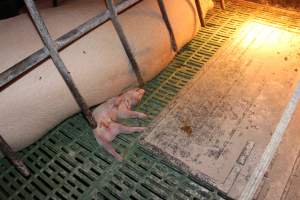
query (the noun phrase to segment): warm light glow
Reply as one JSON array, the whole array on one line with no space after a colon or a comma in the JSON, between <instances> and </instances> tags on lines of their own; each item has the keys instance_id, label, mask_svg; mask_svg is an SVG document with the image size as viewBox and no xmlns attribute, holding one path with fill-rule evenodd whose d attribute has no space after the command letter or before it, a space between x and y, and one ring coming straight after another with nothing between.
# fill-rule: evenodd
<instances>
[{"instance_id":1,"label":"warm light glow","mask_svg":"<svg viewBox=\"0 0 300 200\"><path fill-rule=\"evenodd\" d=\"M250 21L245 23L243 27L240 30L238 38L238 41L242 42L242 45L245 49L251 46L252 50L254 48L266 54L269 50L270 51L274 52L274 50L279 49L283 50L287 47L288 43L287 45L288 38L290 38L293 34L282 28L276 27L272 25L266 23L254 21Z\"/></svg>"}]
</instances>

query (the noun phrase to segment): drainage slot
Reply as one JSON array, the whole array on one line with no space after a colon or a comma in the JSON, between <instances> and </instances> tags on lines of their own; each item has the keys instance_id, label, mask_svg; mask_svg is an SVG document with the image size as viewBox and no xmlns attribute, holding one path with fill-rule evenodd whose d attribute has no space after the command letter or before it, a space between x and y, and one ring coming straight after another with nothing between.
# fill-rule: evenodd
<instances>
[{"instance_id":1,"label":"drainage slot","mask_svg":"<svg viewBox=\"0 0 300 200\"><path fill-rule=\"evenodd\" d=\"M91 168L92 173L93 172L98 176L102 175L101 174L101 173L96 170L97 169Z\"/></svg>"},{"instance_id":2,"label":"drainage slot","mask_svg":"<svg viewBox=\"0 0 300 200\"><path fill-rule=\"evenodd\" d=\"M51 190L53 190L53 187L48 184L44 179L39 176L38 175L38 180L40 180L45 186Z\"/></svg>"},{"instance_id":3,"label":"drainage slot","mask_svg":"<svg viewBox=\"0 0 300 200\"><path fill-rule=\"evenodd\" d=\"M69 200L63 196L63 195L58 192L57 192L55 193L57 197L60 197L58 198L65 200Z\"/></svg>"},{"instance_id":4,"label":"drainage slot","mask_svg":"<svg viewBox=\"0 0 300 200\"><path fill-rule=\"evenodd\" d=\"M93 181L96 180L85 171L82 169L77 170L83 175L89 179L89 180Z\"/></svg>"},{"instance_id":5,"label":"drainage slot","mask_svg":"<svg viewBox=\"0 0 300 200\"><path fill-rule=\"evenodd\" d=\"M88 187L90 186L87 182L77 175L75 174L72 176L85 186Z\"/></svg>"},{"instance_id":6,"label":"drainage slot","mask_svg":"<svg viewBox=\"0 0 300 200\"><path fill-rule=\"evenodd\" d=\"M72 172L66 167L62 164L56 160L53 162L58 165L60 167L65 171L68 173Z\"/></svg>"},{"instance_id":7,"label":"drainage slot","mask_svg":"<svg viewBox=\"0 0 300 200\"><path fill-rule=\"evenodd\" d=\"M39 192L45 196L48 194L40 188L35 182L31 182L31 183Z\"/></svg>"},{"instance_id":8,"label":"drainage slot","mask_svg":"<svg viewBox=\"0 0 300 200\"><path fill-rule=\"evenodd\" d=\"M4 189L0 184L0 190L2 193L3 194L7 197L9 197L9 193L5 190Z\"/></svg>"}]
</instances>

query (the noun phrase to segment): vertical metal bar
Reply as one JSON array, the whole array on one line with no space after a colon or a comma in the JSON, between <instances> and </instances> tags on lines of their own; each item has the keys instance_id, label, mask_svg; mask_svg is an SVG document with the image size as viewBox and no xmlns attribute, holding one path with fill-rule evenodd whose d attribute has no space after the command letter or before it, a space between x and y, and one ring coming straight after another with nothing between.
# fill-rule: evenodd
<instances>
[{"instance_id":1,"label":"vertical metal bar","mask_svg":"<svg viewBox=\"0 0 300 200\"><path fill-rule=\"evenodd\" d=\"M196 4L197 11L202 28L203 27L207 26L206 25L204 18L203 12L200 4L200 0L195 0L195 4Z\"/></svg>"},{"instance_id":2,"label":"vertical metal bar","mask_svg":"<svg viewBox=\"0 0 300 200\"><path fill-rule=\"evenodd\" d=\"M224 11L225 7L225 0L220 0L221 7Z\"/></svg>"},{"instance_id":3,"label":"vertical metal bar","mask_svg":"<svg viewBox=\"0 0 300 200\"><path fill-rule=\"evenodd\" d=\"M48 51L46 47L43 47L21 61L17 63L3 72L0 73L0 92L13 81L25 74L35 67L39 63L43 61L50 56ZM110 19L110 12L107 10L99 14L92 18L75 28L66 33L58 38L55 42L58 48L58 51L71 44L89 32L98 27L105 22ZM116 5L116 9L118 13L120 13L142 1L140 0L126 0Z\"/></svg>"},{"instance_id":4,"label":"vertical metal bar","mask_svg":"<svg viewBox=\"0 0 300 200\"><path fill-rule=\"evenodd\" d=\"M165 24L169 33L170 36L172 49L176 52L178 51L178 47L176 41L174 33L171 25L169 19L163 0L157 0L159 5L160 10Z\"/></svg>"},{"instance_id":5,"label":"vertical metal bar","mask_svg":"<svg viewBox=\"0 0 300 200\"><path fill-rule=\"evenodd\" d=\"M57 7L58 5L58 0L54 0L52 1L53 7Z\"/></svg>"},{"instance_id":6,"label":"vertical metal bar","mask_svg":"<svg viewBox=\"0 0 300 200\"><path fill-rule=\"evenodd\" d=\"M135 73L139 86L142 87L144 86L144 81L141 74L140 70L135 58L129 45L129 43L126 37L122 27L117 17L118 16L116 8L115 8L113 0L106 0L106 5L110 12L110 17L112 21L114 27L117 33L129 60Z\"/></svg>"},{"instance_id":7,"label":"vertical metal bar","mask_svg":"<svg viewBox=\"0 0 300 200\"><path fill-rule=\"evenodd\" d=\"M28 10L36 27L45 46L49 52L50 55L53 62L60 73L71 92L77 103L78 104L89 123L89 124L93 129L97 127L97 123L93 117L92 113L89 109L85 101L81 95L74 82L69 71L67 69L58 53L56 44L52 39L43 20L34 3L33 0L25 0L25 3Z\"/></svg>"},{"instance_id":8,"label":"vertical metal bar","mask_svg":"<svg viewBox=\"0 0 300 200\"><path fill-rule=\"evenodd\" d=\"M16 152L15 153L12 149L0 134L0 149L4 156L6 156L8 160L12 163L21 174L26 177L30 176L30 174L31 174L29 170L23 162L22 160L18 159Z\"/></svg>"}]
</instances>

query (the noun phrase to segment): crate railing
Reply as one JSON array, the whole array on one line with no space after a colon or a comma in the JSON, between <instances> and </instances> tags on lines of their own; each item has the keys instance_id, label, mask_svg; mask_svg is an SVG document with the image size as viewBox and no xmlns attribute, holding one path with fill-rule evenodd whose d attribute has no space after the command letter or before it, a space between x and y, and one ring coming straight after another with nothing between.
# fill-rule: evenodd
<instances>
[{"instance_id":1,"label":"crate railing","mask_svg":"<svg viewBox=\"0 0 300 200\"><path fill-rule=\"evenodd\" d=\"M142 1L143 0L126 0L115 6L113 0L106 0L107 10L100 14L92 18L70 31L61 36L57 40L53 40L50 35L46 25L38 10L34 1L32 0L24 0L25 4L35 26L43 42L44 47L40 49L0 74L0 91L5 89L16 80L27 73L34 68L40 63L50 57L61 75L89 124L92 129L96 128L97 124L85 100L76 86L72 78L71 74L68 70L59 54L59 51L72 43L107 21L111 20L121 42L125 52L129 60L137 79L139 86L143 88L144 82L138 64L133 54L121 24L118 19L118 14ZM18 159L17 155L0 134L0 148L2 152L20 172L24 176L29 176L30 172L22 160ZM163 0L157 0L160 11L170 37L171 46L174 51L178 51L178 48L175 37ZM204 21L199 0L195 0L201 24L204 26Z\"/></svg>"}]
</instances>

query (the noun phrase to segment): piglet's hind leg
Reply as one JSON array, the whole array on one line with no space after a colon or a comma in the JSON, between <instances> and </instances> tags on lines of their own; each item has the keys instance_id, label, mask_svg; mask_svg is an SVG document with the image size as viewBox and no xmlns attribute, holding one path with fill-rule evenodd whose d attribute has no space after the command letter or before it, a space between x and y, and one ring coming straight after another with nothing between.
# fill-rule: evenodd
<instances>
[{"instance_id":1,"label":"piglet's hind leg","mask_svg":"<svg viewBox=\"0 0 300 200\"><path fill-rule=\"evenodd\" d=\"M99 136L95 134L95 137L98 143L102 146L103 146L103 148L116 158L116 159L120 161L123 160L122 156L118 153L116 151L110 142L109 143L106 139L102 138Z\"/></svg>"}]
</instances>

